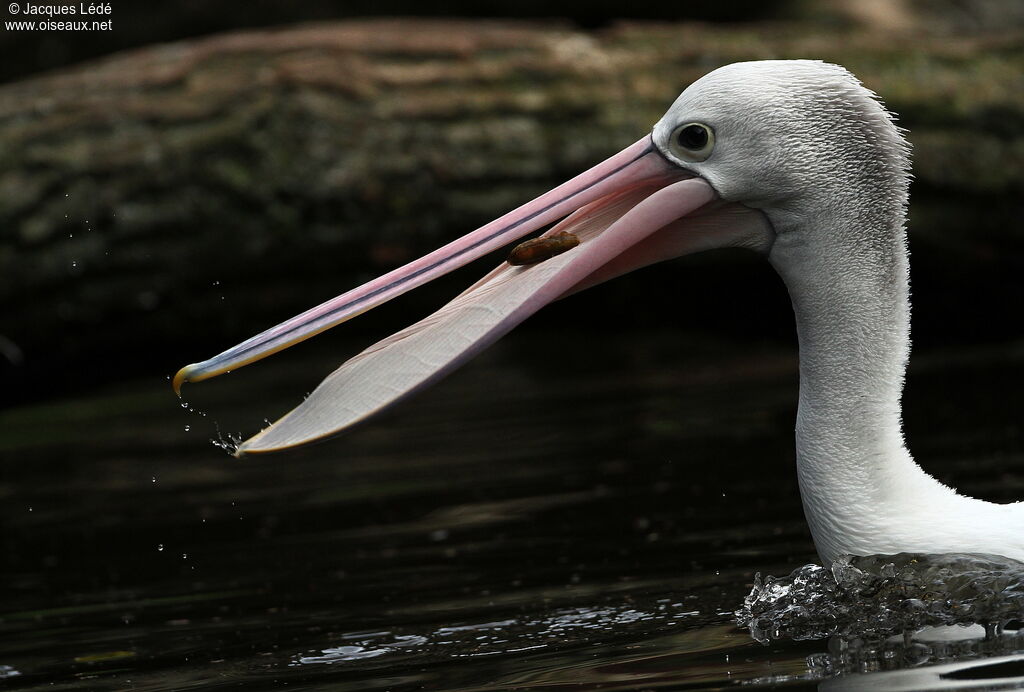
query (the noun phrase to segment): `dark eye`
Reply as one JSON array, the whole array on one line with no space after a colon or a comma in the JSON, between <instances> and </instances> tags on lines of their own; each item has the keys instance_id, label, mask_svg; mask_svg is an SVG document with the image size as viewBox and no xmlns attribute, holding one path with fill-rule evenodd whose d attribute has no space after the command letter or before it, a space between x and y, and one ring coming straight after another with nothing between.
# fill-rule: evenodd
<instances>
[{"instance_id":1,"label":"dark eye","mask_svg":"<svg viewBox=\"0 0 1024 692\"><path fill-rule=\"evenodd\" d=\"M678 131L677 138L679 145L687 149L694 150L700 150L707 144L709 137L707 128L701 125L692 124L684 127Z\"/></svg>"},{"instance_id":2,"label":"dark eye","mask_svg":"<svg viewBox=\"0 0 1024 692\"><path fill-rule=\"evenodd\" d=\"M701 123L686 123L676 128L670 139L670 147L673 153L681 159L692 162L700 162L705 160L710 156L715 144L715 135L713 130L708 126Z\"/></svg>"}]
</instances>

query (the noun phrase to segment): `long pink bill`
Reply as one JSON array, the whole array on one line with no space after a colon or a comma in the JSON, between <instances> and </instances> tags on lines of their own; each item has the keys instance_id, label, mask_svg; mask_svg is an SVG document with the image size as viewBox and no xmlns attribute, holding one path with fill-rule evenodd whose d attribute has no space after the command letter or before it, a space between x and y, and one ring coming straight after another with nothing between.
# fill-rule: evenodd
<instances>
[{"instance_id":1,"label":"long pink bill","mask_svg":"<svg viewBox=\"0 0 1024 692\"><path fill-rule=\"evenodd\" d=\"M644 181L678 179L682 172L672 166L656 151L649 135L612 157L530 202L427 255L271 328L207 360L185 366L174 376L173 385L178 394L183 383L203 380L243 366L279 351L326 330L557 220L590 203L625 187Z\"/></svg>"},{"instance_id":2,"label":"long pink bill","mask_svg":"<svg viewBox=\"0 0 1024 692\"><path fill-rule=\"evenodd\" d=\"M579 237L579 246L533 266L515 267L505 263L436 313L375 345L350 360L325 379L298 407L239 447L237 455L275 451L330 437L373 415L443 377L546 304L604 275L602 271L618 257L628 256L648 238L717 198L712 188L700 178L691 178L667 184L664 174L656 181L629 184L582 209L548 233L569 232ZM642 253L629 263L633 265L667 258ZM673 242L659 241L661 245L677 250Z\"/></svg>"}]
</instances>

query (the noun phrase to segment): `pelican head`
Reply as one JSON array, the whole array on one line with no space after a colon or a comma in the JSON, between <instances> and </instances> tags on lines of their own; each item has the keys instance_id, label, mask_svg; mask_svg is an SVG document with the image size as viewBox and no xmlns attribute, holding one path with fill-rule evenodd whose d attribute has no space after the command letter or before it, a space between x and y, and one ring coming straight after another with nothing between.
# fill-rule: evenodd
<instances>
[{"instance_id":1,"label":"pelican head","mask_svg":"<svg viewBox=\"0 0 1024 692\"><path fill-rule=\"evenodd\" d=\"M685 89L646 137L570 181L440 249L266 331L206 361L186 366L175 376L174 388L240 367L326 329L561 218L536 246L513 254L515 261L546 258L527 267L504 263L432 315L378 343L339 367L297 408L238 447L238 455L284 449L337 434L441 378L548 302L654 262L713 248L742 246L764 255L785 281L793 302L800 345L800 403L796 428L797 468L805 510L821 559L830 561L841 554L913 552L988 552L1024 560L1024 503L999 505L961 496L928 476L913 460L902 442L900 399L909 344L908 268L904 226L909 177L909 147L885 107L844 68L814 60L740 62L713 71Z\"/></svg>"},{"instance_id":2,"label":"pelican head","mask_svg":"<svg viewBox=\"0 0 1024 692\"><path fill-rule=\"evenodd\" d=\"M765 211L777 232L814 230L802 221L823 207L833 207L841 201L864 205L863 197L899 208L905 205L908 185L909 148L889 112L851 73L838 65L806 60L768 60L725 65L698 80L684 90L653 129L652 138L664 156L674 164L706 180L722 199ZM702 133L710 134L707 145L698 149L691 146Z\"/></svg>"}]
</instances>

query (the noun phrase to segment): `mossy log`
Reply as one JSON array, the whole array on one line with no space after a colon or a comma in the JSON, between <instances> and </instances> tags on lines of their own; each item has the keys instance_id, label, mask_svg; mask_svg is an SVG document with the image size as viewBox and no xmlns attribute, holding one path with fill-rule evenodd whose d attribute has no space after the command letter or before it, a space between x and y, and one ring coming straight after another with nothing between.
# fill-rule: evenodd
<instances>
[{"instance_id":1,"label":"mossy log","mask_svg":"<svg viewBox=\"0 0 1024 692\"><path fill-rule=\"evenodd\" d=\"M718 65L746 59L813 57L845 64L900 114L915 146L916 193L965 193L1010 200L1022 191L1024 152L1024 45L1019 34L916 38L787 23L734 26L624 24L592 34L551 25L498 22L386 20L320 24L270 31L248 31L132 51L50 75L0 87L0 301L9 360L88 356L108 347L146 347L200 321L210 342L287 315L466 231L639 138L685 85ZM232 293L231 325L212 298Z\"/></svg>"}]
</instances>

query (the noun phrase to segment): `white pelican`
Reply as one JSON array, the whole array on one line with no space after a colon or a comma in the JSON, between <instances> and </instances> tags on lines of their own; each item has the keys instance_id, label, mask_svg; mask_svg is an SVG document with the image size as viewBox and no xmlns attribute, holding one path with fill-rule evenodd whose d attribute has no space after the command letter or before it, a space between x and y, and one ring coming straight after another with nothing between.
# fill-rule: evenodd
<instances>
[{"instance_id":1,"label":"white pelican","mask_svg":"<svg viewBox=\"0 0 1024 692\"><path fill-rule=\"evenodd\" d=\"M739 245L763 254L786 283L794 306L800 351L800 389L796 433L797 467L805 512L820 557L827 564L842 554L983 552L1024 560L1024 502L996 504L960 495L921 470L903 445L900 400L909 348L908 260L904 226L909 180L909 148L885 107L844 68L814 60L740 62L715 70L686 88L647 136L594 168L445 247L262 333L209 360L184 367L175 378L175 387L237 368L326 329L566 215L547 235L567 232L580 244L534 266L501 265L436 313L362 352L325 379L301 405L239 447L238 455L285 449L335 434L439 379L548 302L650 263L711 248Z\"/></svg>"}]
</instances>

